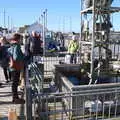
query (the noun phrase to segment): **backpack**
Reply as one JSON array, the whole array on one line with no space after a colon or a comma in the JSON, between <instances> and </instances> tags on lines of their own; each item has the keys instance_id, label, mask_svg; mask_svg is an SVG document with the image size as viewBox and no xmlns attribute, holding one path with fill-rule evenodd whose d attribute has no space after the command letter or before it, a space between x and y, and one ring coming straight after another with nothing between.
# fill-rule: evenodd
<instances>
[{"instance_id":1,"label":"backpack","mask_svg":"<svg viewBox=\"0 0 120 120\"><path fill-rule=\"evenodd\" d=\"M9 67L16 70L22 70L24 67L24 56L19 45L13 45L15 46L11 46L8 50L10 53L10 54L9 61L10 59L9 63Z\"/></svg>"}]
</instances>

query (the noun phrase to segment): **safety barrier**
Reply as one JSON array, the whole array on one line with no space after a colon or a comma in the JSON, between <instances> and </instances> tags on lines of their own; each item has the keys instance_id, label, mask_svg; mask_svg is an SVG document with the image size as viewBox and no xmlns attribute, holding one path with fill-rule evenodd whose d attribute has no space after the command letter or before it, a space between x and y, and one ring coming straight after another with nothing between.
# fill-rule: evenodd
<instances>
[{"instance_id":1,"label":"safety barrier","mask_svg":"<svg viewBox=\"0 0 120 120\"><path fill-rule=\"evenodd\" d=\"M120 85L118 84L103 85L99 86L93 85L89 86L89 85L78 87L72 88L76 90L74 91L59 92L57 88L56 91L52 92L50 90L50 86L48 86L48 91L44 93L44 85L42 73L40 68L36 63L32 63L31 66L27 67L26 70L26 119L29 120L57 120L107 120L114 120L114 118L119 120L120 110ZM77 92L76 89L80 89Z\"/></svg>"},{"instance_id":2,"label":"safety barrier","mask_svg":"<svg viewBox=\"0 0 120 120\"><path fill-rule=\"evenodd\" d=\"M57 57L44 57L43 61L44 65L44 75L45 77L49 77L53 76L54 65L60 64L60 61L64 61L64 57L59 57L55 56Z\"/></svg>"},{"instance_id":3,"label":"safety barrier","mask_svg":"<svg viewBox=\"0 0 120 120\"><path fill-rule=\"evenodd\" d=\"M33 97L38 98L34 96L34 95L42 92L43 88L43 76L44 78L43 73L44 72L43 69L44 71L43 66L44 68L43 64L39 63L34 63L34 62L29 65L25 67L25 87L26 85L25 89L25 93L26 105L26 120L32 120L34 115L33 114L33 104L32 106L33 101Z\"/></svg>"},{"instance_id":4,"label":"safety barrier","mask_svg":"<svg viewBox=\"0 0 120 120\"><path fill-rule=\"evenodd\" d=\"M34 107L37 104L39 104L39 107L36 107L37 110L36 110L35 114L37 114L37 119L42 120L97 120L99 119L104 120L108 119L111 120L114 118L118 119L120 112L120 86L119 88L101 89L87 90L71 92L52 93L46 93L38 94L39 99L40 99L39 103L38 103L34 103ZM72 107L71 102L73 102L74 106L75 107ZM104 99L108 96L108 100ZM110 95L112 94L113 96ZM102 100L101 98L102 96Z\"/></svg>"}]
</instances>

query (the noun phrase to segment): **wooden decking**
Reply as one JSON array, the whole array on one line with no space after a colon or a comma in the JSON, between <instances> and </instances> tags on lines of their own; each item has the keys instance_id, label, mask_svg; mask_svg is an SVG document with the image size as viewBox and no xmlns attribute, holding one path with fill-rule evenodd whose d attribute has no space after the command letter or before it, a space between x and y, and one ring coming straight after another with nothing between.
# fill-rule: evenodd
<instances>
[{"instance_id":1,"label":"wooden decking","mask_svg":"<svg viewBox=\"0 0 120 120\"><path fill-rule=\"evenodd\" d=\"M13 104L12 101L11 85L11 82L7 83L5 83L5 79L3 73L2 68L0 68L0 84L2 81L3 85L1 86L0 87L0 119L5 120L7 120L8 116L9 107L10 108L15 108L17 113L17 115L19 119L20 120L25 120L25 116L24 118L25 114L25 108L24 110L25 106L26 105L20 104ZM20 95L24 96L23 95L22 92L19 92L19 96L22 96Z\"/></svg>"}]
</instances>

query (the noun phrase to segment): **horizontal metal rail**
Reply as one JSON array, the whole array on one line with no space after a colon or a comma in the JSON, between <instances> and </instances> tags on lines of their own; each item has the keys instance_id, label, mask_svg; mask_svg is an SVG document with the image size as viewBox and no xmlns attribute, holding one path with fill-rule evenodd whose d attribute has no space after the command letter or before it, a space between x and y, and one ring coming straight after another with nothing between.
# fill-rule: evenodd
<instances>
[{"instance_id":1,"label":"horizontal metal rail","mask_svg":"<svg viewBox=\"0 0 120 120\"><path fill-rule=\"evenodd\" d=\"M27 64L25 68L25 94L26 98L25 96L26 100L26 120L33 120L33 115L34 117L33 112L33 104L32 106L33 100L33 95L34 93L38 93L42 92L43 88L43 74L40 69L37 65L36 63L31 63L28 68ZM34 85L34 89L33 87Z\"/></svg>"},{"instance_id":2,"label":"horizontal metal rail","mask_svg":"<svg viewBox=\"0 0 120 120\"><path fill-rule=\"evenodd\" d=\"M107 89L103 88L105 89L100 89L88 90L68 92L52 93L45 93L37 94L37 95L40 99L39 103L33 103L35 104L39 104L40 106L37 115L38 116L41 118L52 120L75 120L84 120L93 119L97 120L99 119L103 120L106 119L110 119L114 118L119 117L120 111L120 88L109 88ZM36 109L38 109L37 107Z\"/></svg>"},{"instance_id":3,"label":"horizontal metal rail","mask_svg":"<svg viewBox=\"0 0 120 120\"><path fill-rule=\"evenodd\" d=\"M42 92L43 88L43 82L44 76L42 72L41 73L42 69L41 71L40 69L36 63L31 63L30 66L30 70L31 72L29 73L33 75L30 75L34 78L33 79L32 78L33 82L30 81L32 87L33 86L37 88L37 90L38 93Z\"/></svg>"},{"instance_id":4,"label":"horizontal metal rail","mask_svg":"<svg viewBox=\"0 0 120 120\"><path fill-rule=\"evenodd\" d=\"M26 64L25 69L25 100L26 114L26 120L32 120L32 105L31 92L31 86L29 80L28 67Z\"/></svg>"}]
</instances>

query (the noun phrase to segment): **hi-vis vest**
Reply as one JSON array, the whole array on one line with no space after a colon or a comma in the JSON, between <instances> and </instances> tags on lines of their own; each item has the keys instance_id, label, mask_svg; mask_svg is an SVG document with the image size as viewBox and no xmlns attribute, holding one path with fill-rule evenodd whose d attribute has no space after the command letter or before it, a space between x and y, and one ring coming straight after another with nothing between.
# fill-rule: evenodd
<instances>
[{"instance_id":1,"label":"hi-vis vest","mask_svg":"<svg viewBox=\"0 0 120 120\"><path fill-rule=\"evenodd\" d=\"M76 52L78 50L78 46L79 47L77 42L72 40L72 42L71 40L68 46L68 52L72 54Z\"/></svg>"}]
</instances>

